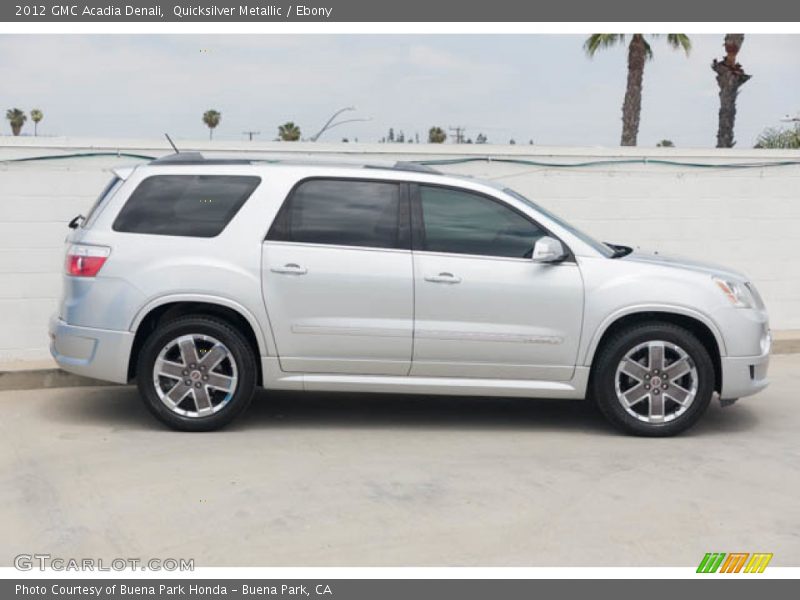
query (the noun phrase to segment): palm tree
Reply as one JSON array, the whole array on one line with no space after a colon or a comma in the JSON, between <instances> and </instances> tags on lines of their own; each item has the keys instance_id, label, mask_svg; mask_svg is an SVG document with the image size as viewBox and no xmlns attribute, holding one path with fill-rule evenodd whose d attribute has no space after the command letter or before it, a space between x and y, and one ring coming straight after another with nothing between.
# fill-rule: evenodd
<instances>
[{"instance_id":1,"label":"palm tree","mask_svg":"<svg viewBox=\"0 0 800 600\"><path fill-rule=\"evenodd\" d=\"M642 85L645 62L653 56L652 49L644 34L637 33L632 35L628 47L628 72L626 92L623 104L623 126L621 138L621 146L636 146L641 112ZM593 34L584 42L584 49L590 58L594 56L598 50L625 43L627 34ZM674 49L683 49L687 56L692 46L689 37L684 34L666 34L667 42ZM654 33L650 35L657 37Z\"/></svg>"},{"instance_id":2,"label":"palm tree","mask_svg":"<svg viewBox=\"0 0 800 600\"><path fill-rule=\"evenodd\" d=\"M43 120L43 113L40 109L36 108L30 111L31 120L34 122L34 135L37 136L38 134L38 126L39 122Z\"/></svg>"},{"instance_id":3,"label":"palm tree","mask_svg":"<svg viewBox=\"0 0 800 600\"><path fill-rule=\"evenodd\" d=\"M6 113L6 117L10 124L13 136L19 136L23 125L27 119L27 117L23 111L17 108L8 109Z\"/></svg>"},{"instance_id":4,"label":"palm tree","mask_svg":"<svg viewBox=\"0 0 800 600\"><path fill-rule=\"evenodd\" d=\"M301 130L295 123L291 122L286 123L278 127L278 133L280 140L285 141L298 141L301 136Z\"/></svg>"},{"instance_id":5,"label":"palm tree","mask_svg":"<svg viewBox=\"0 0 800 600\"><path fill-rule=\"evenodd\" d=\"M203 114L202 121L206 124L209 129L209 139L212 140L213 138L213 131L219 124L221 120L221 113L214 109L209 109Z\"/></svg>"},{"instance_id":6,"label":"palm tree","mask_svg":"<svg viewBox=\"0 0 800 600\"><path fill-rule=\"evenodd\" d=\"M437 126L434 126L429 129L428 138L428 143L442 143L446 140L447 136L445 132L442 128Z\"/></svg>"},{"instance_id":7,"label":"palm tree","mask_svg":"<svg viewBox=\"0 0 800 600\"><path fill-rule=\"evenodd\" d=\"M751 75L746 74L743 68L736 60L744 40L744 34L726 34L724 44L726 56L721 60L714 59L711 66L712 70L716 72L716 77L719 88L720 105L718 126L717 143L717 148L730 148L734 146L734 128L736 113L736 102L740 87L750 79Z\"/></svg>"}]
</instances>

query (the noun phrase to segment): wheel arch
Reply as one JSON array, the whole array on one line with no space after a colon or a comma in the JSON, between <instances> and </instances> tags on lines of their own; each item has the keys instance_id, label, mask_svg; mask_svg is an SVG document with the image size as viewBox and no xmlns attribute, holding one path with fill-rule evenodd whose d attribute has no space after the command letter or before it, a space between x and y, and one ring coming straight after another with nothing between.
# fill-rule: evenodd
<instances>
[{"instance_id":1,"label":"wheel arch","mask_svg":"<svg viewBox=\"0 0 800 600\"><path fill-rule=\"evenodd\" d=\"M711 321L698 313L684 309L676 310L661 308L643 308L638 310L629 311L609 317L597 331L586 352L585 365L593 369L594 359L598 351L609 338L622 329L637 324L647 322L663 322L682 327L694 334L707 350L712 360L715 372L715 383L714 388L718 393L722 388L722 374L721 359L725 354L724 341L719 331Z\"/></svg>"},{"instance_id":2,"label":"wheel arch","mask_svg":"<svg viewBox=\"0 0 800 600\"><path fill-rule=\"evenodd\" d=\"M245 337L253 350L258 371L257 376L257 385L263 385L263 377L260 357L269 354L269 349L255 317L246 309L237 303L225 299L191 296L189 297L168 297L152 302L139 311L132 324L130 330L135 333L128 364L128 379L133 380L139 354L144 342L160 323L173 318L192 315L208 315L217 317L226 321L237 328Z\"/></svg>"}]
</instances>

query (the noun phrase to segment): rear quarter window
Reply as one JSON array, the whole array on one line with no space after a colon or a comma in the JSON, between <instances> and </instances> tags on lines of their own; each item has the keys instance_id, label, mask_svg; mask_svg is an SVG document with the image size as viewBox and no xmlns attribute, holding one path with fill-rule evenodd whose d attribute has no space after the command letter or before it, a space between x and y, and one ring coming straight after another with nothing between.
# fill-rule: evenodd
<instances>
[{"instance_id":1,"label":"rear quarter window","mask_svg":"<svg viewBox=\"0 0 800 600\"><path fill-rule=\"evenodd\" d=\"M123 180L118 177L114 176L105 186L95 201L84 220L82 227L87 229L90 228L102 208L113 195L123 182Z\"/></svg>"},{"instance_id":2,"label":"rear quarter window","mask_svg":"<svg viewBox=\"0 0 800 600\"><path fill-rule=\"evenodd\" d=\"M256 176L188 175L156 175L144 179L133 192L118 215L113 225L114 231L134 233L194 237L213 237L221 233L260 183L261 178Z\"/></svg>"}]
</instances>

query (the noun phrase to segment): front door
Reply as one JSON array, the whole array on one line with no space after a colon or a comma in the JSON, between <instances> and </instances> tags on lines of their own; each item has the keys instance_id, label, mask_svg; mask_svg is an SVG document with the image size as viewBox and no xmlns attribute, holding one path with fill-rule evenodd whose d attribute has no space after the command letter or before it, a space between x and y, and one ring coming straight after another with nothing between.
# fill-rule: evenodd
<instances>
[{"instance_id":1,"label":"front door","mask_svg":"<svg viewBox=\"0 0 800 600\"><path fill-rule=\"evenodd\" d=\"M282 370L291 372L406 375L410 370L413 328L413 265L409 244L407 195L403 184L379 181L316 178L304 181L295 187L278 214L263 245L262 286Z\"/></svg>"},{"instance_id":2,"label":"front door","mask_svg":"<svg viewBox=\"0 0 800 600\"><path fill-rule=\"evenodd\" d=\"M421 185L414 187L414 258L416 310L412 375L566 381L573 376L582 324L583 302L583 283L577 264L571 261L555 264L536 264L531 259L534 241L547 233L529 218L498 199L454 188Z\"/></svg>"}]
</instances>

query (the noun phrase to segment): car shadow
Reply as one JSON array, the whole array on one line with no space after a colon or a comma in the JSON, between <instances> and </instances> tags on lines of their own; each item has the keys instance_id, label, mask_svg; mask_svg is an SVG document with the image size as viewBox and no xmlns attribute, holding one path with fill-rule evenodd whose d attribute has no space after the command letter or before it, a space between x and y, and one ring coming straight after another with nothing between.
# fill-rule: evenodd
<instances>
[{"instance_id":1,"label":"car shadow","mask_svg":"<svg viewBox=\"0 0 800 600\"><path fill-rule=\"evenodd\" d=\"M570 431L609 436L623 435L610 426L590 402L574 400L395 394L269 391L259 389L249 409L224 431L278 428L287 429L314 428L360 429L369 428L394 428L482 430ZM111 426L113 430L166 430L143 406L135 386L106 387L73 389L68 400L45 406L48 416L66 424L86 424ZM751 430L758 422L755 411L743 404L721 409L715 397L707 412L696 426L684 434L692 436L726 434Z\"/></svg>"}]
</instances>

